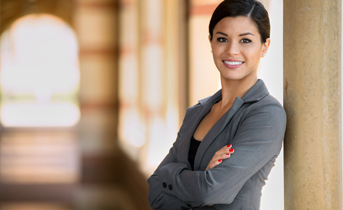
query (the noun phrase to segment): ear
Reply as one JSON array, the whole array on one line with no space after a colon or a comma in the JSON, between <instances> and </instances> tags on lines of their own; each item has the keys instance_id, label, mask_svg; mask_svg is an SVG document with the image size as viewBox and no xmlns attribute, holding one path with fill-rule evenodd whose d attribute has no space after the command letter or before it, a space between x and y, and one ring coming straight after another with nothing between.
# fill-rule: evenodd
<instances>
[{"instance_id":1,"label":"ear","mask_svg":"<svg viewBox=\"0 0 343 210\"><path fill-rule=\"evenodd\" d=\"M211 54L213 51L212 50L212 46L211 35L209 33L208 37L211 49Z\"/></svg>"},{"instance_id":2,"label":"ear","mask_svg":"<svg viewBox=\"0 0 343 210\"><path fill-rule=\"evenodd\" d=\"M262 52L263 54L267 54L268 48L269 50L270 42L270 38L267 38L265 43L262 44Z\"/></svg>"}]
</instances>

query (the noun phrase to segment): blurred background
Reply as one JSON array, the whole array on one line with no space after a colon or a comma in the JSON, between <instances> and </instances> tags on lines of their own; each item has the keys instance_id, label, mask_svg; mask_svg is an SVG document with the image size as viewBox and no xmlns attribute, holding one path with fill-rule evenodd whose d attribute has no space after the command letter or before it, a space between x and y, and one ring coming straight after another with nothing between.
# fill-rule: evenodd
<instances>
[{"instance_id":1,"label":"blurred background","mask_svg":"<svg viewBox=\"0 0 343 210\"><path fill-rule=\"evenodd\" d=\"M208 36L208 25L212 12L222 0L0 0L0 130L0 210L141 210L150 209L147 200L148 186L146 180L164 157L175 140L187 107L194 105L199 100L215 93L220 87L219 74L213 62ZM283 79L282 0L262 0L270 15L272 29L270 50L260 64L259 75L265 82L271 94L282 103ZM282 151L263 191L261 210L283 210L283 158Z\"/></svg>"}]
</instances>

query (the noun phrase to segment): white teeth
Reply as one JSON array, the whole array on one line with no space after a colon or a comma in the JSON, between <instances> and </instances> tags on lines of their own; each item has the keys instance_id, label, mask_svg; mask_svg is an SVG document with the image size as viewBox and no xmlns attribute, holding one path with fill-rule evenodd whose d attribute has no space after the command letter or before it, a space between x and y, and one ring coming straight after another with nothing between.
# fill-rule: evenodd
<instances>
[{"instance_id":1,"label":"white teeth","mask_svg":"<svg viewBox=\"0 0 343 210\"><path fill-rule=\"evenodd\" d=\"M229 65L238 65L244 63L242 62L233 62L229 61L225 61L223 62Z\"/></svg>"}]
</instances>

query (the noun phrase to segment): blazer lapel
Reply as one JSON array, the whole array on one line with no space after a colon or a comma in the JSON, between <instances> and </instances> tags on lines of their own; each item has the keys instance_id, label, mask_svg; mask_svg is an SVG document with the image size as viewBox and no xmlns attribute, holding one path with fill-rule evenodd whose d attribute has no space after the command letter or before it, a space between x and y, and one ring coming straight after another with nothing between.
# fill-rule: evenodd
<instances>
[{"instance_id":1,"label":"blazer lapel","mask_svg":"<svg viewBox=\"0 0 343 210\"><path fill-rule=\"evenodd\" d=\"M221 117L209 131L205 136L203 140L200 145L196 154L194 165L194 170L198 170L202 159L204 155L204 154L209 146L216 138L222 131L229 122L234 115L244 103L244 101L238 97L236 97L235 101L231 108ZM194 129L193 132L194 134Z\"/></svg>"},{"instance_id":2,"label":"blazer lapel","mask_svg":"<svg viewBox=\"0 0 343 210\"><path fill-rule=\"evenodd\" d=\"M235 101L233 105L215 124L209 131L204 138L197 151L194 164L194 170L199 170L200 164L203 157L207 149L210 145L223 130L227 125L235 114L241 107L244 103L248 103L261 100L264 97L269 94L267 89L263 81L260 78L253 87L247 91L247 92L242 98L236 97ZM199 120L198 120L196 125L198 125L199 121L203 118L203 114ZM211 103L207 106L211 107L215 103ZM195 127L192 131L193 135ZM187 153L189 148L187 147ZM221 91L220 94L221 97ZM187 155L188 158L188 152Z\"/></svg>"},{"instance_id":3,"label":"blazer lapel","mask_svg":"<svg viewBox=\"0 0 343 210\"><path fill-rule=\"evenodd\" d=\"M190 167L188 160L189 149L192 135L194 134L195 130L200 122L203 118L210 110L213 107L211 106L220 100L221 100L221 90L218 91L218 92L211 97L209 97L199 101L200 105L198 108L198 110L193 114L197 116L193 122L184 122L190 124L189 129L187 129L187 133L185 135L178 148L181 149L180 154L182 155L180 159L182 161L188 165Z\"/></svg>"},{"instance_id":4,"label":"blazer lapel","mask_svg":"<svg viewBox=\"0 0 343 210\"><path fill-rule=\"evenodd\" d=\"M235 101L233 105L215 124L206 135L200 145L196 154L194 165L194 170L198 170L202 159L206 151L209 146L216 138L222 131L242 105L249 102L257 101L264 97L268 92L262 80L258 80L257 82L242 98L236 97ZM199 100L199 107L193 107L198 111L194 111L193 115L197 117L186 119L189 121L183 122L188 125L184 136L178 147L178 154L180 154L180 158L179 161L186 164L190 167L188 160L189 149L191 138L200 122L203 118L210 110L214 104L221 100L222 94L220 89L214 95L201 100Z\"/></svg>"}]
</instances>

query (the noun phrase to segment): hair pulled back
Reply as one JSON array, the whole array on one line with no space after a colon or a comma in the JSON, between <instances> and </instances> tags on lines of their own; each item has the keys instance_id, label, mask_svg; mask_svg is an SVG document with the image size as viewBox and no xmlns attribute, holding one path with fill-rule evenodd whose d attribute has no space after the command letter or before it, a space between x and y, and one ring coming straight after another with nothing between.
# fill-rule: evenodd
<instances>
[{"instance_id":1,"label":"hair pulled back","mask_svg":"<svg viewBox=\"0 0 343 210\"><path fill-rule=\"evenodd\" d=\"M231 17L244 16L249 17L253 20L257 27L261 37L261 42L264 43L266 42L266 39L270 37L270 24L267 10L264 7L259 1L253 0L225 0L220 3L213 13L210 22L209 27L209 31L211 39L212 40L214 28L218 22L222 19L226 17Z\"/></svg>"}]
</instances>

